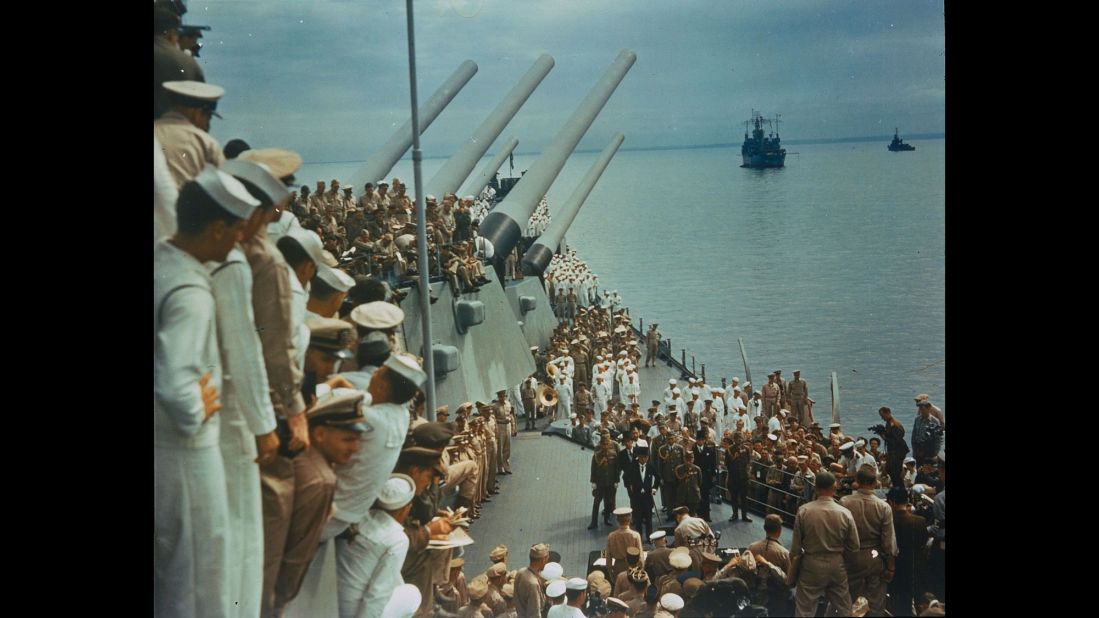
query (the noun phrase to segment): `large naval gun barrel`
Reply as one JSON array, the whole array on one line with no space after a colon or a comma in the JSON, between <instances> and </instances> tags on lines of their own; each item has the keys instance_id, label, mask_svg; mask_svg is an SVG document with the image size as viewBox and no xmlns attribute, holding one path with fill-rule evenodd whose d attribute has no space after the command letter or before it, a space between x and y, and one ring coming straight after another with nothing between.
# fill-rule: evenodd
<instances>
[{"instance_id":1,"label":"large naval gun barrel","mask_svg":"<svg viewBox=\"0 0 1099 618\"><path fill-rule=\"evenodd\" d=\"M478 196L481 192L488 184L502 165L518 144L518 139L514 137L510 137L503 147L488 164L484 166L478 174L467 180L458 196L467 195Z\"/></svg>"},{"instance_id":2,"label":"large naval gun barrel","mask_svg":"<svg viewBox=\"0 0 1099 618\"><path fill-rule=\"evenodd\" d=\"M411 120L404 124L362 168L352 176L353 193L360 196L366 182L374 182L385 177L398 161L412 145L413 140ZM419 109L419 130L421 135L468 82L478 70L477 64L466 59Z\"/></svg>"},{"instance_id":3,"label":"large naval gun barrel","mask_svg":"<svg viewBox=\"0 0 1099 618\"><path fill-rule=\"evenodd\" d=\"M524 227L537 205L561 170L578 143L636 60L636 53L627 49L622 51L568 120L553 141L531 166L523 177L508 194L504 201L485 217L480 226L480 235L493 243L496 255L506 255L520 239Z\"/></svg>"},{"instance_id":4,"label":"large naval gun barrel","mask_svg":"<svg viewBox=\"0 0 1099 618\"><path fill-rule=\"evenodd\" d=\"M572 223L586 199L624 140L623 133L616 133L612 138L611 143L606 147L570 196L553 216L551 223L526 252L521 264L524 274L541 276L549 264L565 233Z\"/></svg>"},{"instance_id":5,"label":"large naval gun barrel","mask_svg":"<svg viewBox=\"0 0 1099 618\"><path fill-rule=\"evenodd\" d=\"M471 172L476 164L548 73L554 66L554 59L548 54L543 53L477 129L458 153L451 157L426 184L425 192L441 197L443 193L456 191Z\"/></svg>"}]
</instances>

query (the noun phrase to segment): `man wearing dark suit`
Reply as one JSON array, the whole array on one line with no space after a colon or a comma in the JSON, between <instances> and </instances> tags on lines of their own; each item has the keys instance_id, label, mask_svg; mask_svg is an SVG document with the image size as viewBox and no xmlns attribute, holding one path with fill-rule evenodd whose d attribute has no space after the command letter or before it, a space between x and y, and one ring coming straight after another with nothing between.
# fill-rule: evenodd
<instances>
[{"instance_id":1,"label":"man wearing dark suit","mask_svg":"<svg viewBox=\"0 0 1099 618\"><path fill-rule=\"evenodd\" d=\"M707 443L707 432L703 429L699 429L696 434L695 444L692 448L694 455L695 464L701 469L701 499L697 507L698 516L707 522L711 522L710 511L710 495L717 472L717 460L716 449L713 444Z\"/></svg>"},{"instance_id":2,"label":"man wearing dark suit","mask_svg":"<svg viewBox=\"0 0 1099 618\"><path fill-rule=\"evenodd\" d=\"M620 432L623 447L618 451L617 456L619 470L623 472L623 480L632 504L633 496L633 490L629 481L625 479L626 472L633 464L636 460L636 456L634 452L634 448L636 444L636 440L631 433L627 432Z\"/></svg>"},{"instance_id":3,"label":"man wearing dark suit","mask_svg":"<svg viewBox=\"0 0 1099 618\"><path fill-rule=\"evenodd\" d=\"M738 512L740 510L744 521L751 521L747 512L747 495L749 488L749 465L751 461L751 449L744 443L743 434L734 434L733 445L725 451L725 464L728 471L728 488L732 505L732 515L728 521L732 522L736 521Z\"/></svg>"},{"instance_id":4,"label":"man wearing dark suit","mask_svg":"<svg viewBox=\"0 0 1099 618\"><path fill-rule=\"evenodd\" d=\"M630 495L631 507L633 511L633 528L642 534L644 538L648 538L652 531L652 513L654 509L655 491L661 486L661 478L649 460L649 451L647 443L641 442L633 448L634 459L624 471L623 480Z\"/></svg>"},{"instance_id":5,"label":"man wearing dark suit","mask_svg":"<svg viewBox=\"0 0 1099 618\"><path fill-rule=\"evenodd\" d=\"M893 486L887 494L887 500L893 511L893 519L898 551L898 555L895 561L895 574L888 584L888 588L891 604L890 612L895 616L914 616L912 606L916 595L927 589L925 581L928 533L926 519L910 513L908 492L905 488Z\"/></svg>"}]
</instances>

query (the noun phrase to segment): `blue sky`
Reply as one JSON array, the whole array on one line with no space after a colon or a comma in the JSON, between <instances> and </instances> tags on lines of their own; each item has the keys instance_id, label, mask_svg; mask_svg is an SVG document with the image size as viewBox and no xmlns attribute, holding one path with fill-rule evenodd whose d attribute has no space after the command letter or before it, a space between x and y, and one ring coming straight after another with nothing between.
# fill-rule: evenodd
<instances>
[{"instance_id":1,"label":"blue sky","mask_svg":"<svg viewBox=\"0 0 1099 618\"><path fill-rule=\"evenodd\" d=\"M752 108L783 116L782 137L791 140L891 134L896 125L903 135L945 132L945 23L943 3L920 0L861 1L833 0L586 0L426 0L415 3L419 97L422 103L465 58L478 63L479 71L421 138L425 157L453 154L541 53L553 55L557 64L503 133L520 138L519 152L537 152L554 138L561 125L623 48L635 50L637 61L578 147L600 149L620 130L631 148L739 142ZM209 81L227 88L211 132L222 143L239 136L255 146L281 146L298 150L308 162L364 160L410 117L405 6L404 1L191 0L183 22L210 25L200 60Z\"/></svg>"}]
</instances>

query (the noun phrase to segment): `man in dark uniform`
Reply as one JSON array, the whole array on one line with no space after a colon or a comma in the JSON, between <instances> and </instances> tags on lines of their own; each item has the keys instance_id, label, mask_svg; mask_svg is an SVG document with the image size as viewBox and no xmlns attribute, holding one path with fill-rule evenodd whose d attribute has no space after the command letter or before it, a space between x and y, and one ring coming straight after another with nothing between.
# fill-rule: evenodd
<instances>
[{"instance_id":1,"label":"man in dark uniform","mask_svg":"<svg viewBox=\"0 0 1099 618\"><path fill-rule=\"evenodd\" d=\"M633 527L642 534L644 538L648 538L652 531L652 515L655 505L655 493L661 484L661 479L654 468L649 462L649 448L640 444L633 449L635 459L623 473L623 481L629 491L631 504L633 511Z\"/></svg>"},{"instance_id":2,"label":"man in dark uniform","mask_svg":"<svg viewBox=\"0 0 1099 618\"><path fill-rule=\"evenodd\" d=\"M885 466L892 485L902 487L904 486L903 473L904 475L903 462L909 452L909 448L904 438L905 431L902 424L892 416L891 409L883 406L878 411L886 427L884 438L886 443Z\"/></svg>"},{"instance_id":3,"label":"man in dark uniform","mask_svg":"<svg viewBox=\"0 0 1099 618\"><path fill-rule=\"evenodd\" d=\"M179 28L181 24L181 11L187 11L181 2L161 1L154 3L154 120L168 110L168 94L160 86L166 81L205 81L204 73L194 59L179 48Z\"/></svg>"},{"instance_id":4,"label":"man in dark uniform","mask_svg":"<svg viewBox=\"0 0 1099 618\"><path fill-rule=\"evenodd\" d=\"M598 447L595 451L592 458L590 479L593 491L593 501L591 522L587 529L596 529L600 502L603 502L604 509L603 514L604 525L611 525L610 516L615 508L615 496L620 475L615 445L608 434L604 434Z\"/></svg>"},{"instance_id":5,"label":"man in dark uniform","mask_svg":"<svg viewBox=\"0 0 1099 618\"><path fill-rule=\"evenodd\" d=\"M668 512L668 521L674 520L674 516L671 511L678 505L678 488L679 482L676 476L676 469L683 461L684 450L675 440L674 436L667 437L667 442L661 446L657 453L662 481L661 492L663 505Z\"/></svg>"},{"instance_id":6,"label":"man in dark uniform","mask_svg":"<svg viewBox=\"0 0 1099 618\"><path fill-rule=\"evenodd\" d=\"M891 604L890 611L893 616L914 616L912 607L916 594L926 589L925 576L928 534L926 519L909 512L909 494L905 488L894 486L888 491L887 500L892 509L898 552L895 564L895 573L888 585L888 590Z\"/></svg>"},{"instance_id":7,"label":"man in dark uniform","mask_svg":"<svg viewBox=\"0 0 1099 618\"><path fill-rule=\"evenodd\" d=\"M708 436L705 429L700 429L696 434L695 444L692 448L695 463L701 470L701 498L696 508L697 516L706 521L711 523L710 510L710 495L717 472L717 456L715 446L711 443L707 443Z\"/></svg>"},{"instance_id":8,"label":"man in dark uniform","mask_svg":"<svg viewBox=\"0 0 1099 618\"><path fill-rule=\"evenodd\" d=\"M725 453L725 464L728 471L727 481L732 507L732 515L728 521L732 522L736 521L738 510L740 511L743 521L750 521L747 510L747 496L749 485L749 465L751 461L751 450L743 438L743 434L738 433L733 436L733 444Z\"/></svg>"}]
</instances>

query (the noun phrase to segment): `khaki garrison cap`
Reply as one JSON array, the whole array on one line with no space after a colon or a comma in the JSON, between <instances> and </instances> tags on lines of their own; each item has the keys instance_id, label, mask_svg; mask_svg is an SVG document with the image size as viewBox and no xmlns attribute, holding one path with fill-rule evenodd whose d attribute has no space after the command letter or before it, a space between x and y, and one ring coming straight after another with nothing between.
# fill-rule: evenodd
<instances>
[{"instance_id":1,"label":"khaki garrison cap","mask_svg":"<svg viewBox=\"0 0 1099 618\"><path fill-rule=\"evenodd\" d=\"M319 317L320 318L307 318L306 325L310 331L309 347L323 351L344 360L354 357L347 347L352 340L353 328L351 324L339 319Z\"/></svg>"},{"instance_id":2,"label":"khaki garrison cap","mask_svg":"<svg viewBox=\"0 0 1099 618\"><path fill-rule=\"evenodd\" d=\"M290 193L286 187L270 170L267 166L249 161L237 159L230 159L221 164L221 169L244 183L249 192L265 206L277 204L290 197Z\"/></svg>"},{"instance_id":3,"label":"khaki garrison cap","mask_svg":"<svg viewBox=\"0 0 1099 618\"><path fill-rule=\"evenodd\" d=\"M241 182L227 173L207 164L193 180L203 191L209 197L230 214L241 219L247 219L260 204L247 190Z\"/></svg>"},{"instance_id":4,"label":"khaki garrison cap","mask_svg":"<svg viewBox=\"0 0 1099 618\"><path fill-rule=\"evenodd\" d=\"M493 548L489 554L490 560L496 561L500 561L505 559L508 554L508 550L507 546L501 544Z\"/></svg>"},{"instance_id":5,"label":"khaki garrison cap","mask_svg":"<svg viewBox=\"0 0 1099 618\"><path fill-rule=\"evenodd\" d=\"M543 543L539 543L532 546L529 553L530 558L538 559L549 555L549 546Z\"/></svg>"},{"instance_id":6,"label":"khaki garrison cap","mask_svg":"<svg viewBox=\"0 0 1099 618\"><path fill-rule=\"evenodd\" d=\"M488 586L487 577L486 579L483 574L472 579L468 584L467 588L470 599L475 600L479 600L486 596L488 592Z\"/></svg>"},{"instance_id":7,"label":"khaki garrison cap","mask_svg":"<svg viewBox=\"0 0 1099 618\"><path fill-rule=\"evenodd\" d=\"M267 166L268 172L280 178L286 178L292 176L301 168L302 158L298 153L281 148L255 148L236 155L236 159L242 159Z\"/></svg>"},{"instance_id":8,"label":"khaki garrison cap","mask_svg":"<svg viewBox=\"0 0 1099 618\"><path fill-rule=\"evenodd\" d=\"M351 311L350 317L355 323L363 327L373 329L388 329L396 327L403 322L405 315L404 311L396 305L383 301L374 301L360 305Z\"/></svg>"},{"instance_id":9,"label":"khaki garrison cap","mask_svg":"<svg viewBox=\"0 0 1099 618\"><path fill-rule=\"evenodd\" d=\"M362 411L362 405L365 395L362 391L353 391L341 395L330 394L320 398L314 407L307 411L307 419L310 427L324 426L340 428L356 432L361 432L368 429Z\"/></svg>"}]
</instances>

